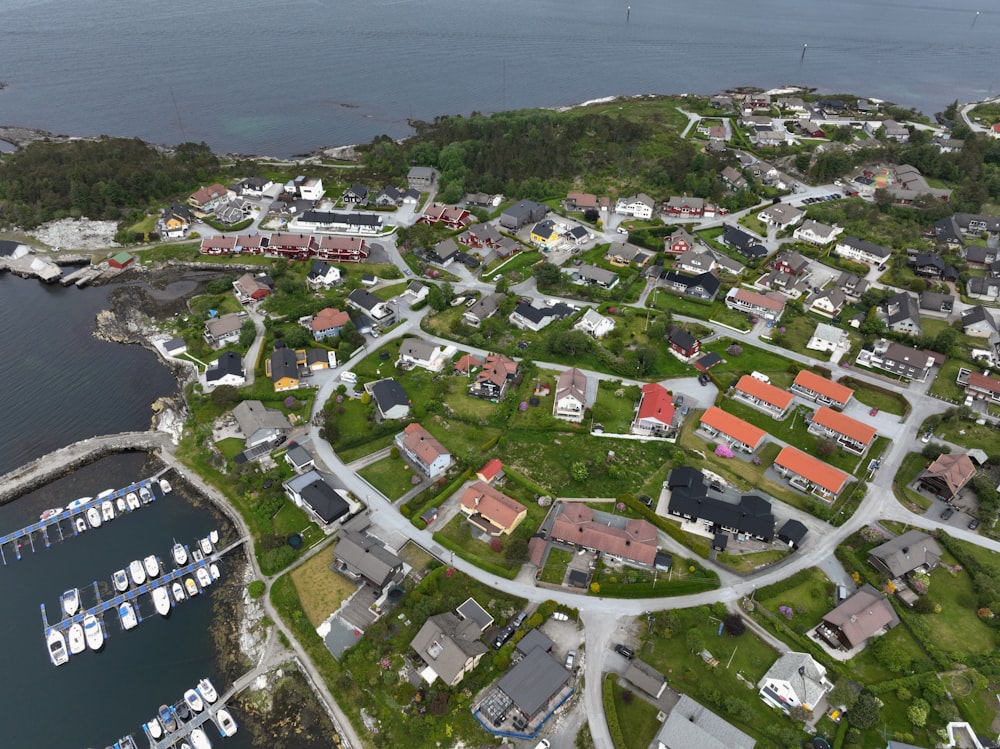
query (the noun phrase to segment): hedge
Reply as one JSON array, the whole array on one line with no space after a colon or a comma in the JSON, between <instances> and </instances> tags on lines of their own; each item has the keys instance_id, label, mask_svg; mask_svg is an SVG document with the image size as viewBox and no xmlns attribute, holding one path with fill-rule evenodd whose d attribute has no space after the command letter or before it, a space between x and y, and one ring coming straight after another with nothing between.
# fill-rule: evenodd
<instances>
[{"instance_id":1,"label":"hedge","mask_svg":"<svg viewBox=\"0 0 1000 749\"><path fill-rule=\"evenodd\" d=\"M493 562L481 558L469 553L438 532L432 536L435 541L461 558L487 572L509 579L514 579L520 568L520 564L514 570L509 570Z\"/></svg>"},{"instance_id":2,"label":"hedge","mask_svg":"<svg viewBox=\"0 0 1000 749\"><path fill-rule=\"evenodd\" d=\"M474 474L473 469L469 468L459 474L451 483L446 486L444 490L433 497L425 504L413 512L414 518L410 521L415 523L423 513L432 508L440 505L459 488L458 487Z\"/></svg>"},{"instance_id":3,"label":"hedge","mask_svg":"<svg viewBox=\"0 0 1000 749\"><path fill-rule=\"evenodd\" d=\"M658 580L655 584L651 582L639 583L614 583L600 582L600 588L597 594L603 597L622 598L647 598L676 596L694 594L716 589L720 586L717 576L714 580L708 577L704 578L671 581L665 580Z\"/></svg>"},{"instance_id":4,"label":"hedge","mask_svg":"<svg viewBox=\"0 0 1000 749\"><path fill-rule=\"evenodd\" d=\"M690 547L686 532L677 524L659 515L635 497L629 496L624 496L620 498L629 508L639 513L642 517L698 555L707 559L711 551L709 550Z\"/></svg>"},{"instance_id":5,"label":"hedge","mask_svg":"<svg viewBox=\"0 0 1000 749\"><path fill-rule=\"evenodd\" d=\"M630 749L625 742L621 729L614 700L614 680L618 675L610 673L605 676L604 683L602 687L603 693L603 703L606 720L613 743L616 749Z\"/></svg>"}]
</instances>

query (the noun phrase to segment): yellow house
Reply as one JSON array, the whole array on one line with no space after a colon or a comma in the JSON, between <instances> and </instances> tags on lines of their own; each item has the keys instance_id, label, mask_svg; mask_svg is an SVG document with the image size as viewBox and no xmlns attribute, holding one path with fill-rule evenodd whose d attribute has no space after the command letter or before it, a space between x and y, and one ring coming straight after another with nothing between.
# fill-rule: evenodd
<instances>
[{"instance_id":1,"label":"yellow house","mask_svg":"<svg viewBox=\"0 0 1000 749\"><path fill-rule=\"evenodd\" d=\"M279 348L273 352L266 365L266 374L271 378L274 390L278 392L297 389L299 385L299 369L295 353L287 348Z\"/></svg>"},{"instance_id":2,"label":"yellow house","mask_svg":"<svg viewBox=\"0 0 1000 749\"><path fill-rule=\"evenodd\" d=\"M553 220L546 219L535 224L531 231L530 238L530 242L534 245L542 249L549 249L556 244L560 237Z\"/></svg>"},{"instance_id":3,"label":"yellow house","mask_svg":"<svg viewBox=\"0 0 1000 749\"><path fill-rule=\"evenodd\" d=\"M482 481L476 481L467 488L460 499L460 510L467 516L468 520L482 530L495 537L512 533L526 517L527 508L516 500L495 489Z\"/></svg>"}]
</instances>

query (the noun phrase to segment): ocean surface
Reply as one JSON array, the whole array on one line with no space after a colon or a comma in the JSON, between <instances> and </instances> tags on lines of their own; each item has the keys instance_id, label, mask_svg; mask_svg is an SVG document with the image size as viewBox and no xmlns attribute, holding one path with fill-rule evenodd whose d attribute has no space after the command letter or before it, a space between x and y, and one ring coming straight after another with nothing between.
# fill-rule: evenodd
<instances>
[{"instance_id":1,"label":"ocean surface","mask_svg":"<svg viewBox=\"0 0 1000 749\"><path fill-rule=\"evenodd\" d=\"M31 126L62 133L128 135L162 143L204 140L216 150L286 156L323 146L366 142L382 132L397 138L411 133L406 120L533 106L561 106L617 94L711 92L740 85L776 86L796 83L830 92L862 93L934 113L955 99L972 102L998 93L1000 78L993 64L1000 12L979 0L754 0L701 0L695 3L660 0L317 0L226 0L159 3L118 0L5 0L0 28L0 77L9 87L0 92L0 124Z\"/></svg>"},{"instance_id":2,"label":"ocean surface","mask_svg":"<svg viewBox=\"0 0 1000 749\"><path fill-rule=\"evenodd\" d=\"M143 622L133 631L123 633L113 612L105 616L108 637L101 653L83 652L59 668L51 666L46 650L39 604L45 604L50 621L59 618L59 594L74 586L84 591L84 603L93 602L92 582L98 580L105 595L111 594L110 573L151 552L167 561L174 538L190 545L216 527L211 511L187 501L176 490L169 497L33 554L26 548L17 562L9 544L4 547L7 565L0 564L0 652L4 660L4 678L0 679L2 746L54 749L109 746L125 733L134 732L140 746L147 745L140 726L154 715L160 704L176 701L203 676L210 677L221 693L229 686L213 664L215 645L207 633L212 622L212 595L204 595L175 607L166 619L157 615L147 599L140 604ZM151 400L175 389L173 378L151 353L141 348L104 343L90 336L95 312L102 307L107 289L61 289L5 275L0 277L0 331L7 352L0 359L0 411L5 429L0 430L0 473L61 445L95 434L148 427ZM125 485L143 476L144 454L123 454L101 460L0 508L0 536L36 521L42 510ZM245 734L213 743L226 749L245 749L251 745ZM223 579L232 573L232 562L222 563Z\"/></svg>"}]
</instances>

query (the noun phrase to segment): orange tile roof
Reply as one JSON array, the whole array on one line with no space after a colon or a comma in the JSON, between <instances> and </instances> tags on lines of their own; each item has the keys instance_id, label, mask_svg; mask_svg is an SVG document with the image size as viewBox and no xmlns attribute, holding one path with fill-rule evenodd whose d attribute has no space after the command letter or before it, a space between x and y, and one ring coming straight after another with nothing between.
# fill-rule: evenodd
<instances>
[{"instance_id":1,"label":"orange tile roof","mask_svg":"<svg viewBox=\"0 0 1000 749\"><path fill-rule=\"evenodd\" d=\"M404 430L405 436L403 440L405 447L428 467L440 456L450 454L448 450L423 427L417 423L410 423Z\"/></svg>"},{"instance_id":2,"label":"orange tile roof","mask_svg":"<svg viewBox=\"0 0 1000 749\"><path fill-rule=\"evenodd\" d=\"M740 442L755 448L765 436L767 432L735 416L724 411L720 408L713 406L707 410L701 419L702 423Z\"/></svg>"},{"instance_id":3,"label":"orange tile roof","mask_svg":"<svg viewBox=\"0 0 1000 749\"><path fill-rule=\"evenodd\" d=\"M477 477L490 484L503 469L503 464L498 458L492 458L476 473Z\"/></svg>"},{"instance_id":4,"label":"orange tile roof","mask_svg":"<svg viewBox=\"0 0 1000 749\"><path fill-rule=\"evenodd\" d=\"M487 519L495 525L509 531L517 520L519 515L526 510L525 506L508 496L481 481L476 481L469 486L462 495L460 502L462 507L473 513L477 513Z\"/></svg>"},{"instance_id":5,"label":"orange tile roof","mask_svg":"<svg viewBox=\"0 0 1000 749\"><path fill-rule=\"evenodd\" d=\"M340 328L350 321L349 313L333 308L325 308L314 315L311 325L311 329L315 332L320 332L334 328Z\"/></svg>"},{"instance_id":6,"label":"orange tile roof","mask_svg":"<svg viewBox=\"0 0 1000 749\"><path fill-rule=\"evenodd\" d=\"M870 445L876 436L876 430L868 425L823 405L813 416L812 420L819 425L833 430L840 434L866 445Z\"/></svg>"},{"instance_id":7,"label":"orange tile roof","mask_svg":"<svg viewBox=\"0 0 1000 749\"><path fill-rule=\"evenodd\" d=\"M848 481L849 475L837 469L818 459L790 446L785 446L775 459L774 463L804 478L814 484L832 493L839 493Z\"/></svg>"},{"instance_id":8,"label":"orange tile roof","mask_svg":"<svg viewBox=\"0 0 1000 749\"><path fill-rule=\"evenodd\" d=\"M551 534L552 538L579 545L650 566L654 563L657 551L657 528L647 521L640 519L632 519L627 521L625 529L616 528L594 520L594 511L585 504L576 502L567 502L553 524Z\"/></svg>"},{"instance_id":9,"label":"orange tile roof","mask_svg":"<svg viewBox=\"0 0 1000 749\"><path fill-rule=\"evenodd\" d=\"M968 385L974 387L984 390L996 393L1000 393L1000 379L999 379L975 372L971 372L968 377Z\"/></svg>"},{"instance_id":10,"label":"orange tile roof","mask_svg":"<svg viewBox=\"0 0 1000 749\"><path fill-rule=\"evenodd\" d=\"M674 408L671 396L667 390L657 383L650 383L642 386L642 397L638 414L638 420L654 419L669 425L673 421Z\"/></svg>"},{"instance_id":11,"label":"orange tile roof","mask_svg":"<svg viewBox=\"0 0 1000 749\"><path fill-rule=\"evenodd\" d=\"M744 375L737 384L736 389L757 399L781 409L786 409L793 399L793 395L777 387L761 381L749 375Z\"/></svg>"},{"instance_id":12,"label":"orange tile roof","mask_svg":"<svg viewBox=\"0 0 1000 749\"><path fill-rule=\"evenodd\" d=\"M796 377L793 384L817 393L841 404L846 404L854 394L852 389L821 376L808 370L802 370Z\"/></svg>"}]
</instances>

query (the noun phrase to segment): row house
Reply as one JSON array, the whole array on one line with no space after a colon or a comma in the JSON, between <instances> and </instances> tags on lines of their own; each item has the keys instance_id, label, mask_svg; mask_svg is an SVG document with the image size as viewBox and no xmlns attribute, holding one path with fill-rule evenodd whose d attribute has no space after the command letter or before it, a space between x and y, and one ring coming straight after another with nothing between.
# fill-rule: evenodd
<instances>
[{"instance_id":1,"label":"row house","mask_svg":"<svg viewBox=\"0 0 1000 749\"><path fill-rule=\"evenodd\" d=\"M709 532L718 534L728 532L745 535L767 542L773 540L775 522L770 502L757 495L743 495L737 503L709 496L704 474L698 470L685 465L673 469L667 477L666 486L669 492L668 514L690 521L703 524Z\"/></svg>"},{"instance_id":2,"label":"row house","mask_svg":"<svg viewBox=\"0 0 1000 749\"><path fill-rule=\"evenodd\" d=\"M840 447L857 456L863 456L873 444L877 434L874 428L862 422L845 415L826 406L822 406L813 415L809 424L808 431L819 436L834 439Z\"/></svg>"},{"instance_id":3,"label":"row house","mask_svg":"<svg viewBox=\"0 0 1000 749\"><path fill-rule=\"evenodd\" d=\"M733 389L732 396L742 400L761 411L776 419L783 419L787 414L789 408L793 401L793 396L786 391L750 375L743 375Z\"/></svg>"},{"instance_id":4,"label":"row house","mask_svg":"<svg viewBox=\"0 0 1000 749\"><path fill-rule=\"evenodd\" d=\"M383 219L379 214L364 212L331 212L310 210L297 217L289 224L289 228L294 231L307 231L321 233L340 233L362 235L376 235L383 229Z\"/></svg>"},{"instance_id":5,"label":"row house","mask_svg":"<svg viewBox=\"0 0 1000 749\"><path fill-rule=\"evenodd\" d=\"M777 292L770 292L763 294L740 288L732 288L726 296L726 306L732 309L774 321L779 320L785 308L785 300L783 295Z\"/></svg>"},{"instance_id":6,"label":"row house","mask_svg":"<svg viewBox=\"0 0 1000 749\"><path fill-rule=\"evenodd\" d=\"M753 453L761 446L767 434L764 430L713 405L701 417L699 428L706 433L713 439L719 439L724 441L733 448L746 453Z\"/></svg>"},{"instance_id":7,"label":"row house","mask_svg":"<svg viewBox=\"0 0 1000 749\"><path fill-rule=\"evenodd\" d=\"M892 254L891 250L876 244L851 236L840 238L834 248L834 253L843 258L868 265L879 266L885 264L890 258Z\"/></svg>"},{"instance_id":8,"label":"row house","mask_svg":"<svg viewBox=\"0 0 1000 749\"><path fill-rule=\"evenodd\" d=\"M839 496L850 480L850 475L830 465L791 446L785 446L774 460L773 468L787 480L794 487L806 493L810 493L828 502L832 502Z\"/></svg>"},{"instance_id":9,"label":"row house","mask_svg":"<svg viewBox=\"0 0 1000 749\"><path fill-rule=\"evenodd\" d=\"M469 211L455 206L432 204L426 208L416 223L433 225L439 223L452 230L458 230L466 228L474 222L474 218Z\"/></svg>"},{"instance_id":10,"label":"row house","mask_svg":"<svg viewBox=\"0 0 1000 749\"><path fill-rule=\"evenodd\" d=\"M666 215L672 218L702 218L705 214L706 204L704 198L682 196L684 197L670 197L668 201L664 204L664 211ZM714 207L713 205L712 215L714 218Z\"/></svg>"},{"instance_id":11,"label":"row house","mask_svg":"<svg viewBox=\"0 0 1000 749\"><path fill-rule=\"evenodd\" d=\"M317 257L323 260L330 260L338 262L363 262L368 256L370 251L364 239L359 237L331 236L328 235L321 237L316 252Z\"/></svg>"},{"instance_id":12,"label":"row house","mask_svg":"<svg viewBox=\"0 0 1000 749\"><path fill-rule=\"evenodd\" d=\"M801 370L796 376L790 388L795 394L823 405L830 405L845 408L853 396L854 392L851 388L821 376L808 370Z\"/></svg>"},{"instance_id":13,"label":"row house","mask_svg":"<svg viewBox=\"0 0 1000 749\"><path fill-rule=\"evenodd\" d=\"M295 260L307 259L315 254L319 244L312 235L306 234L274 233L270 235L267 250L268 254Z\"/></svg>"},{"instance_id":14,"label":"row house","mask_svg":"<svg viewBox=\"0 0 1000 749\"><path fill-rule=\"evenodd\" d=\"M201 254L212 255L260 255L267 254L269 245L269 239L268 235L252 234L250 235L228 236L219 236L207 237L203 239L199 250Z\"/></svg>"}]
</instances>

